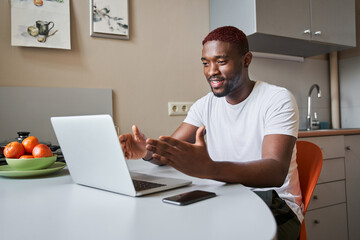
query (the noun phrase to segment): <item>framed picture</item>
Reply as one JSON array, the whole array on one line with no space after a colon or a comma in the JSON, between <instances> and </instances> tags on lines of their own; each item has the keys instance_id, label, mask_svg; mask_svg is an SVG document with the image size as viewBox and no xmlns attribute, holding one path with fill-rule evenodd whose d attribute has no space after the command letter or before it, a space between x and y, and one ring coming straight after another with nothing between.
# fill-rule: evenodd
<instances>
[{"instance_id":1,"label":"framed picture","mask_svg":"<svg viewBox=\"0 0 360 240\"><path fill-rule=\"evenodd\" d=\"M71 49L70 22L70 0L53 0L49 1L21 0L11 0L11 45L14 46L37 47L44 48Z\"/></svg>"},{"instance_id":2,"label":"framed picture","mask_svg":"<svg viewBox=\"0 0 360 240\"><path fill-rule=\"evenodd\" d=\"M129 0L90 0L90 35L93 37L100 37L109 38L122 39L129 40Z\"/></svg>"}]
</instances>

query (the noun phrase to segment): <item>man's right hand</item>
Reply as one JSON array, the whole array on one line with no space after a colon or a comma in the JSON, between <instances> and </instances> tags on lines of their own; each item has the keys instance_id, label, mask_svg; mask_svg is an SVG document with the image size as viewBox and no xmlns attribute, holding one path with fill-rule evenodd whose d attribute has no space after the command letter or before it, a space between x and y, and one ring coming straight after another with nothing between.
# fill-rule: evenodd
<instances>
[{"instance_id":1,"label":"man's right hand","mask_svg":"<svg viewBox=\"0 0 360 240\"><path fill-rule=\"evenodd\" d=\"M146 138L144 134L140 132L140 131L137 126L133 125L132 128L133 134L124 134L119 136L119 140L124 153L126 159L136 159L143 158L145 157L147 153L146 144Z\"/></svg>"}]
</instances>

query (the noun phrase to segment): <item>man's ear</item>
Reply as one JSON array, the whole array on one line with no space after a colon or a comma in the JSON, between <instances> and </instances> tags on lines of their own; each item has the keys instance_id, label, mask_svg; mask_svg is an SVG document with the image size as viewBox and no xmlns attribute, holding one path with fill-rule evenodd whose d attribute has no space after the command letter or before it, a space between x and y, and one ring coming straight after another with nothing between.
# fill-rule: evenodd
<instances>
[{"instance_id":1,"label":"man's ear","mask_svg":"<svg viewBox=\"0 0 360 240\"><path fill-rule=\"evenodd\" d=\"M252 60L252 56L253 56L251 52L247 52L244 56L244 67L247 68L248 68Z\"/></svg>"}]
</instances>

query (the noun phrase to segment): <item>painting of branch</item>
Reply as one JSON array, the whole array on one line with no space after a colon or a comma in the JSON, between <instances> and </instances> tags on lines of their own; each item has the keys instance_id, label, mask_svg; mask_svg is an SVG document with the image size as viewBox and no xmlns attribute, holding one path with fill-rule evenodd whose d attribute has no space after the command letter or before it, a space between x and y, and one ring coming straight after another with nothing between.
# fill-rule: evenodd
<instances>
[{"instance_id":1,"label":"painting of branch","mask_svg":"<svg viewBox=\"0 0 360 240\"><path fill-rule=\"evenodd\" d=\"M71 49L70 42L70 21L69 0L11 0L11 45L14 46L39 47L50 48Z\"/></svg>"},{"instance_id":2,"label":"painting of branch","mask_svg":"<svg viewBox=\"0 0 360 240\"><path fill-rule=\"evenodd\" d=\"M129 28L128 21L129 23L128 10L128 0L91 0L91 36L99 37L103 37L125 39L129 39Z\"/></svg>"}]
</instances>

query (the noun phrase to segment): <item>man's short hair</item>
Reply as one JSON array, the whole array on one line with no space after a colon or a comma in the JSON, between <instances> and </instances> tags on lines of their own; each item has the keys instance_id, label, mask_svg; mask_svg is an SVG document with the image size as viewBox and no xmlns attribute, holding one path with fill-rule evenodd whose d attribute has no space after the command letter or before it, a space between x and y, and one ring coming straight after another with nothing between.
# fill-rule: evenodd
<instances>
[{"instance_id":1,"label":"man's short hair","mask_svg":"<svg viewBox=\"0 0 360 240\"><path fill-rule=\"evenodd\" d=\"M248 41L246 36L242 31L235 27L231 26L224 26L213 30L205 37L202 43L204 45L206 42L211 41L220 41L232 43L238 45L241 54L243 55L249 51Z\"/></svg>"}]
</instances>

